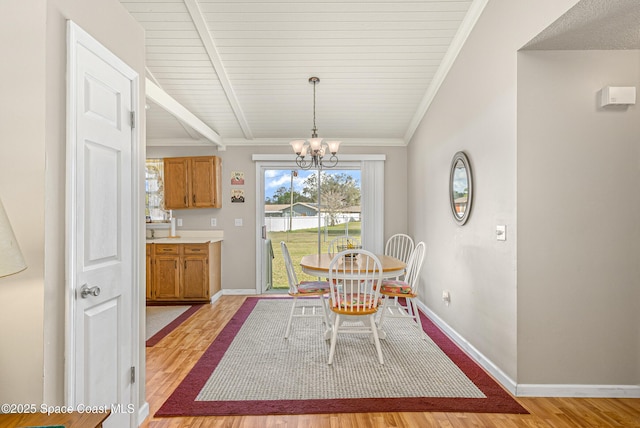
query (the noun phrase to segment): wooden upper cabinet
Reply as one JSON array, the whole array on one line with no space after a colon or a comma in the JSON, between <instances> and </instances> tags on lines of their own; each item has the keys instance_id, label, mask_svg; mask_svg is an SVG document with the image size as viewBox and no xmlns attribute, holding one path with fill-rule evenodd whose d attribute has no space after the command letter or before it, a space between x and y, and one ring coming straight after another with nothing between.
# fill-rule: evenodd
<instances>
[{"instance_id":1,"label":"wooden upper cabinet","mask_svg":"<svg viewBox=\"0 0 640 428\"><path fill-rule=\"evenodd\" d=\"M164 167L165 208L170 209L201 208L218 208L222 207L221 158L214 156L164 158Z\"/></svg>"},{"instance_id":2,"label":"wooden upper cabinet","mask_svg":"<svg viewBox=\"0 0 640 428\"><path fill-rule=\"evenodd\" d=\"M188 181L189 167L189 158L164 158L164 194L165 208L170 209L183 209L189 207L189 201L188 197L189 191Z\"/></svg>"}]
</instances>

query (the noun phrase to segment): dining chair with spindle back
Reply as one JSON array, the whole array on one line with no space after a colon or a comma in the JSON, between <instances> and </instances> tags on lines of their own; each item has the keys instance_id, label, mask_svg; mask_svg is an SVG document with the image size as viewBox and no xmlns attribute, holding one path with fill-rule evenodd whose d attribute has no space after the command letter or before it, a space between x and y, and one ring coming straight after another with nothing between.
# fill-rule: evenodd
<instances>
[{"instance_id":1,"label":"dining chair with spindle back","mask_svg":"<svg viewBox=\"0 0 640 428\"><path fill-rule=\"evenodd\" d=\"M374 253L361 249L354 249L340 252L335 255L330 264L329 273L329 284L330 288L329 301L329 308L335 315L332 326L330 350L328 364L333 364L338 333L363 334L371 335L376 348L380 364L384 363L377 326L375 320L380 300L380 291L382 284L382 269L380 260ZM360 321L361 323L351 322Z\"/></svg>"},{"instance_id":2,"label":"dining chair with spindle back","mask_svg":"<svg viewBox=\"0 0 640 428\"><path fill-rule=\"evenodd\" d=\"M329 326L329 322L327 306L324 296L329 292L329 285L327 281L305 281L299 282L296 275L286 243L282 240L281 245L282 254L284 258L289 286L288 294L293 297L293 301L285 332L285 338L289 337L293 318L304 317L322 317L327 329ZM317 305L309 304L309 300L304 298L302 303L297 299L300 297L312 297L318 295L320 303L320 307Z\"/></svg>"}]
</instances>

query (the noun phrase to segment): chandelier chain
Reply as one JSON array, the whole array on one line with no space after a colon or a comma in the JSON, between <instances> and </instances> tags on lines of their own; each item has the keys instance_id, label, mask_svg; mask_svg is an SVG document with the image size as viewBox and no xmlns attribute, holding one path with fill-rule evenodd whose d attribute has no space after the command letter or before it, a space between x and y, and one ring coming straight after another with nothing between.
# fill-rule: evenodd
<instances>
[{"instance_id":1,"label":"chandelier chain","mask_svg":"<svg viewBox=\"0 0 640 428\"><path fill-rule=\"evenodd\" d=\"M316 85L317 81L313 79L313 137L317 139L316 115Z\"/></svg>"}]
</instances>

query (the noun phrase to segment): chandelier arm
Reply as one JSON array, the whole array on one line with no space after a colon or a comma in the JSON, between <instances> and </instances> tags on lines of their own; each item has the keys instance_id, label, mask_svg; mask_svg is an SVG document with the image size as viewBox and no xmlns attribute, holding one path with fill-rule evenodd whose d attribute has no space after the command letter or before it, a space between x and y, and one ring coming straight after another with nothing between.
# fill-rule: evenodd
<instances>
[{"instance_id":1,"label":"chandelier arm","mask_svg":"<svg viewBox=\"0 0 640 428\"><path fill-rule=\"evenodd\" d=\"M321 162L323 166L323 167L330 168L334 168L338 163L338 158L336 155L332 154L328 161L329 163L327 164L323 158Z\"/></svg>"},{"instance_id":2,"label":"chandelier arm","mask_svg":"<svg viewBox=\"0 0 640 428\"><path fill-rule=\"evenodd\" d=\"M310 169L313 164L312 160L307 160L302 156L298 155L295 161L299 168L306 170L306 169Z\"/></svg>"}]
</instances>

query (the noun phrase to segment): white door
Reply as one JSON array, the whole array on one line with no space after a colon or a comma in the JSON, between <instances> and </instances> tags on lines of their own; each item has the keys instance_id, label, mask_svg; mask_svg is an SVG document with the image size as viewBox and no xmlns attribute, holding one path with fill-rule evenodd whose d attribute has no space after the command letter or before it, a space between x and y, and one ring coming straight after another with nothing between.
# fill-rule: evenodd
<instances>
[{"instance_id":1,"label":"white door","mask_svg":"<svg viewBox=\"0 0 640 428\"><path fill-rule=\"evenodd\" d=\"M132 142L133 83L131 69L119 60L73 23L69 23L69 50L67 179L68 279L69 299L67 337L66 386L67 404L75 406L99 406L113 411L104 426L121 428L133 425L133 344L134 308L132 304L133 281Z\"/></svg>"}]
</instances>

